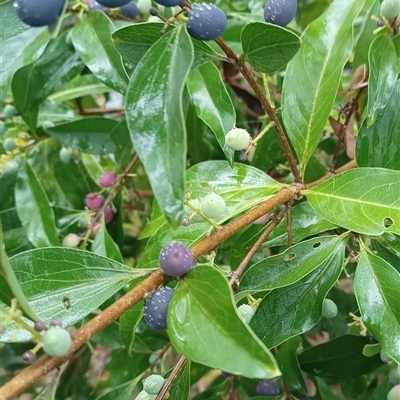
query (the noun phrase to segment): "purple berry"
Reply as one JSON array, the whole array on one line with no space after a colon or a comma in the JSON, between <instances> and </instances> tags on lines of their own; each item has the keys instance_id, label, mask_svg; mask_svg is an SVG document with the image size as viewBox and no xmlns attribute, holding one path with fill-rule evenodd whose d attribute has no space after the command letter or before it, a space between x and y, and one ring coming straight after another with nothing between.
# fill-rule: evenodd
<instances>
[{"instance_id":1,"label":"purple berry","mask_svg":"<svg viewBox=\"0 0 400 400\"><path fill-rule=\"evenodd\" d=\"M170 276L177 277L186 274L192 267L196 265L196 260L195 260L191 251L185 244L179 241L173 241L163 247L160 253L159 258L160 267L166 274Z\"/></svg>"},{"instance_id":2,"label":"purple berry","mask_svg":"<svg viewBox=\"0 0 400 400\"><path fill-rule=\"evenodd\" d=\"M47 329L46 324L44 322L39 320L40 321L36 321L34 325L34 329L38 332L41 332Z\"/></svg>"},{"instance_id":3,"label":"purple berry","mask_svg":"<svg viewBox=\"0 0 400 400\"><path fill-rule=\"evenodd\" d=\"M266 379L259 382L256 389L256 393L260 396L276 396L280 394L280 388L277 382L270 380Z\"/></svg>"},{"instance_id":4,"label":"purple berry","mask_svg":"<svg viewBox=\"0 0 400 400\"><path fill-rule=\"evenodd\" d=\"M155 2L166 7L172 7L180 5L183 3L183 0L155 0Z\"/></svg>"},{"instance_id":5,"label":"purple berry","mask_svg":"<svg viewBox=\"0 0 400 400\"><path fill-rule=\"evenodd\" d=\"M56 319L50 322L50 327L62 327L62 321L58 319Z\"/></svg>"},{"instance_id":6,"label":"purple berry","mask_svg":"<svg viewBox=\"0 0 400 400\"><path fill-rule=\"evenodd\" d=\"M112 208L108 206L107 206L104 211L104 218L105 224L107 224L111 222L113 220L114 216L114 212Z\"/></svg>"},{"instance_id":7,"label":"purple berry","mask_svg":"<svg viewBox=\"0 0 400 400\"><path fill-rule=\"evenodd\" d=\"M139 10L135 2L133 1L131 1L131 2L121 7L120 6L120 11L123 16L133 19L134 18L138 15L139 11Z\"/></svg>"},{"instance_id":8,"label":"purple berry","mask_svg":"<svg viewBox=\"0 0 400 400\"><path fill-rule=\"evenodd\" d=\"M190 219L186 217L182 219L181 225L186 227L190 225Z\"/></svg>"},{"instance_id":9,"label":"purple berry","mask_svg":"<svg viewBox=\"0 0 400 400\"><path fill-rule=\"evenodd\" d=\"M36 354L30 350L25 352L24 352L22 356L22 359L25 364L30 364L34 362L36 358Z\"/></svg>"},{"instance_id":10,"label":"purple berry","mask_svg":"<svg viewBox=\"0 0 400 400\"><path fill-rule=\"evenodd\" d=\"M99 2L100 4L111 8L115 8L120 7L127 4L128 3L132 0L97 0L98 4Z\"/></svg>"},{"instance_id":11,"label":"purple berry","mask_svg":"<svg viewBox=\"0 0 400 400\"><path fill-rule=\"evenodd\" d=\"M143 316L145 321L150 328L157 330L163 330L167 328L167 313L169 304L174 293L174 290L168 287L162 287L149 296L144 306L144 312Z\"/></svg>"},{"instance_id":12,"label":"purple berry","mask_svg":"<svg viewBox=\"0 0 400 400\"><path fill-rule=\"evenodd\" d=\"M110 12L110 8L98 3L96 0L92 0L88 5L88 10L90 11L99 10L103 12L108 15Z\"/></svg>"},{"instance_id":13,"label":"purple berry","mask_svg":"<svg viewBox=\"0 0 400 400\"><path fill-rule=\"evenodd\" d=\"M224 12L213 4L205 3L193 3L189 13L189 21L187 25L187 32L194 38L200 40L212 40L222 35L226 28L227 24L227 19Z\"/></svg>"},{"instance_id":14,"label":"purple berry","mask_svg":"<svg viewBox=\"0 0 400 400\"><path fill-rule=\"evenodd\" d=\"M16 10L18 18L28 25L34 27L40 27L53 24L53 23L57 22L58 19L64 6L65 0L53 0L49 1L35 0L16 0L13 4Z\"/></svg>"},{"instance_id":15,"label":"purple berry","mask_svg":"<svg viewBox=\"0 0 400 400\"><path fill-rule=\"evenodd\" d=\"M239 160L243 162L247 161L248 160L248 156L247 153L243 152L242 151L239 155Z\"/></svg>"},{"instance_id":16,"label":"purple berry","mask_svg":"<svg viewBox=\"0 0 400 400\"><path fill-rule=\"evenodd\" d=\"M100 186L104 187L104 188L113 186L116 182L117 181L117 177L115 173L111 172L105 172L100 176L99 181Z\"/></svg>"},{"instance_id":17,"label":"purple berry","mask_svg":"<svg viewBox=\"0 0 400 400\"><path fill-rule=\"evenodd\" d=\"M268 0L265 5L264 12L264 17L265 21L273 24L278 25L283 27L289 24L295 16L297 11L297 0Z\"/></svg>"},{"instance_id":18,"label":"purple berry","mask_svg":"<svg viewBox=\"0 0 400 400\"><path fill-rule=\"evenodd\" d=\"M101 207L103 203L104 199L103 196L102 196L97 193L89 193L85 198L85 205L90 209L97 209Z\"/></svg>"}]
</instances>

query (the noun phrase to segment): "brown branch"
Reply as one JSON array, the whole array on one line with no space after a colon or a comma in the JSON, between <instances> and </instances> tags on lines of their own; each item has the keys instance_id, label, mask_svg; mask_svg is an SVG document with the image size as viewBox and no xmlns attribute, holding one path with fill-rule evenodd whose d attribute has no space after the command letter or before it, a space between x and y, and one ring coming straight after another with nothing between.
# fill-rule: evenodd
<instances>
[{"instance_id":1,"label":"brown branch","mask_svg":"<svg viewBox=\"0 0 400 400\"><path fill-rule=\"evenodd\" d=\"M174 367L174 368L171 373L167 380L164 384L161 390L158 394L155 400L162 400L167 393L174 380L178 374L179 372L183 367L187 359L186 357L182 356Z\"/></svg>"},{"instance_id":2,"label":"brown branch","mask_svg":"<svg viewBox=\"0 0 400 400\"><path fill-rule=\"evenodd\" d=\"M298 170L296 161L282 127L277 117L274 109L271 105L259 86L253 77L251 72L242 60L237 57L237 56L227 44L220 37L214 40L225 53L229 59L233 61L238 69L246 80L251 86L262 105L270 120L273 124L284 151L294 177L297 183L301 183L302 181L300 174Z\"/></svg>"},{"instance_id":3,"label":"brown branch","mask_svg":"<svg viewBox=\"0 0 400 400\"><path fill-rule=\"evenodd\" d=\"M106 109L98 108L84 108L86 109L80 108L78 111L79 114L88 116L89 115L94 115L115 114L121 114L121 115L125 113L125 108L123 107L115 107L111 108L104 108Z\"/></svg>"}]
</instances>

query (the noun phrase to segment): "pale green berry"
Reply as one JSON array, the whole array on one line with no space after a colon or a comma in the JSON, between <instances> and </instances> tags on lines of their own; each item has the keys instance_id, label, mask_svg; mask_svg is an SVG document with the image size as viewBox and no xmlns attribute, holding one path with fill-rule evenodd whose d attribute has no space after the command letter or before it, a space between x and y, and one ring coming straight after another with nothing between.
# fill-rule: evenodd
<instances>
[{"instance_id":1,"label":"pale green berry","mask_svg":"<svg viewBox=\"0 0 400 400\"><path fill-rule=\"evenodd\" d=\"M185 205L184 210L185 214L189 217L193 215L193 216L191 219L191 221L196 222L200 222L204 221L203 217L200 215L196 213L195 215L194 212L189 206ZM194 199L189 200L189 202L194 208L199 209L201 208L200 201L198 198L194 198Z\"/></svg>"},{"instance_id":2,"label":"pale green berry","mask_svg":"<svg viewBox=\"0 0 400 400\"><path fill-rule=\"evenodd\" d=\"M3 112L2 112L6 119L7 118L11 118L15 116L17 112L14 106L10 105L6 105L3 110Z\"/></svg>"},{"instance_id":3,"label":"pale green berry","mask_svg":"<svg viewBox=\"0 0 400 400\"><path fill-rule=\"evenodd\" d=\"M249 146L251 141L251 137L249 133L244 129L238 128L234 128L226 134L225 139L226 145L230 148L234 150L240 151L245 149Z\"/></svg>"},{"instance_id":4,"label":"pale green berry","mask_svg":"<svg viewBox=\"0 0 400 400\"><path fill-rule=\"evenodd\" d=\"M382 361L382 362L387 363L390 361L391 361L391 357L389 357L387 353L383 350L381 350L380 353L380 357Z\"/></svg>"},{"instance_id":5,"label":"pale green berry","mask_svg":"<svg viewBox=\"0 0 400 400\"><path fill-rule=\"evenodd\" d=\"M395 368L391 368L388 375L388 378L391 383L395 385L400 384L400 369L399 371L400 366L397 365Z\"/></svg>"},{"instance_id":6,"label":"pale green berry","mask_svg":"<svg viewBox=\"0 0 400 400\"><path fill-rule=\"evenodd\" d=\"M47 130L50 128L52 128L56 125L53 122L49 121L45 120L47 121L44 121L42 125L42 129L47 133Z\"/></svg>"},{"instance_id":7,"label":"pale green berry","mask_svg":"<svg viewBox=\"0 0 400 400\"><path fill-rule=\"evenodd\" d=\"M324 317L329 319L332 318L336 317L336 316L338 312L337 306L332 300L328 299L324 299L323 304L323 308L322 313Z\"/></svg>"},{"instance_id":8,"label":"pale green berry","mask_svg":"<svg viewBox=\"0 0 400 400\"><path fill-rule=\"evenodd\" d=\"M400 0L383 0L383 1L380 8L380 14L384 17L388 19L393 19L397 17L400 13Z\"/></svg>"},{"instance_id":9,"label":"pale green berry","mask_svg":"<svg viewBox=\"0 0 400 400\"><path fill-rule=\"evenodd\" d=\"M255 312L252 307L246 304L243 304L238 307L238 309L239 317L247 324L249 324Z\"/></svg>"},{"instance_id":10,"label":"pale green berry","mask_svg":"<svg viewBox=\"0 0 400 400\"><path fill-rule=\"evenodd\" d=\"M62 242L62 246L72 248L74 248L78 246L81 240L81 237L78 235L73 233L69 233L71 234L66 235L63 240Z\"/></svg>"},{"instance_id":11,"label":"pale green berry","mask_svg":"<svg viewBox=\"0 0 400 400\"><path fill-rule=\"evenodd\" d=\"M2 137L6 134L7 130L7 128L4 122L0 120L0 137Z\"/></svg>"},{"instance_id":12,"label":"pale green berry","mask_svg":"<svg viewBox=\"0 0 400 400\"><path fill-rule=\"evenodd\" d=\"M14 174L18 171L19 167L19 165L16 161L12 160L9 160L3 167L2 171L2 175L4 176L8 175L9 176Z\"/></svg>"},{"instance_id":13,"label":"pale green berry","mask_svg":"<svg viewBox=\"0 0 400 400\"><path fill-rule=\"evenodd\" d=\"M16 145L13 139L11 138L5 138L3 142L3 146L4 150L8 152L11 152L16 149Z\"/></svg>"},{"instance_id":14,"label":"pale green berry","mask_svg":"<svg viewBox=\"0 0 400 400\"><path fill-rule=\"evenodd\" d=\"M150 12L151 7L152 9L152 1L150 0L140 0L137 2L137 6L139 10L142 15L148 15Z\"/></svg>"},{"instance_id":15,"label":"pale green berry","mask_svg":"<svg viewBox=\"0 0 400 400\"><path fill-rule=\"evenodd\" d=\"M400 385L396 385L390 390L387 396L387 400L400 400Z\"/></svg>"},{"instance_id":16,"label":"pale green berry","mask_svg":"<svg viewBox=\"0 0 400 400\"><path fill-rule=\"evenodd\" d=\"M219 195L215 193L210 193L202 199L201 204L201 211L209 218L215 219L220 218L223 214L225 210L225 202L223 198Z\"/></svg>"},{"instance_id":17,"label":"pale green berry","mask_svg":"<svg viewBox=\"0 0 400 400\"><path fill-rule=\"evenodd\" d=\"M63 163L68 164L71 160L71 154L70 150L64 147L62 147L59 153L59 157L60 159Z\"/></svg>"},{"instance_id":18,"label":"pale green berry","mask_svg":"<svg viewBox=\"0 0 400 400\"><path fill-rule=\"evenodd\" d=\"M157 396L158 395L153 395L149 394L144 390L143 390L136 396L135 400L154 400Z\"/></svg>"},{"instance_id":19,"label":"pale green berry","mask_svg":"<svg viewBox=\"0 0 400 400\"><path fill-rule=\"evenodd\" d=\"M161 375L153 374L143 380L143 388L146 392L147 393L153 395L157 395L160 391L164 384L164 379Z\"/></svg>"},{"instance_id":20,"label":"pale green berry","mask_svg":"<svg viewBox=\"0 0 400 400\"><path fill-rule=\"evenodd\" d=\"M66 330L58 326L50 327L42 336L42 346L44 351L49 355L53 357L60 357L65 355L69 351L72 342L70 333Z\"/></svg>"}]
</instances>

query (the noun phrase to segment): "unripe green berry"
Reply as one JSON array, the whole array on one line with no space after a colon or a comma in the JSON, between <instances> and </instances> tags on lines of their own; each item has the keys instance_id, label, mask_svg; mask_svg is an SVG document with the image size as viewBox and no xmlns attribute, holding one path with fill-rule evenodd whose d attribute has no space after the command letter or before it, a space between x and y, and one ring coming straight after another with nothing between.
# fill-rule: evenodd
<instances>
[{"instance_id":1,"label":"unripe green berry","mask_svg":"<svg viewBox=\"0 0 400 400\"><path fill-rule=\"evenodd\" d=\"M57 357L64 356L69 350L72 342L70 333L66 330L58 326L54 327L50 327L42 336L42 346L44 351L49 355L53 357Z\"/></svg>"},{"instance_id":2,"label":"unripe green berry","mask_svg":"<svg viewBox=\"0 0 400 400\"><path fill-rule=\"evenodd\" d=\"M71 161L71 154L70 150L64 147L63 146L60 150L59 155L60 160L64 163L67 164Z\"/></svg>"},{"instance_id":3,"label":"unripe green berry","mask_svg":"<svg viewBox=\"0 0 400 400\"><path fill-rule=\"evenodd\" d=\"M14 106L10 105L6 105L3 109L3 114L7 119L11 118L15 116L17 112Z\"/></svg>"},{"instance_id":4,"label":"unripe green berry","mask_svg":"<svg viewBox=\"0 0 400 400\"><path fill-rule=\"evenodd\" d=\"M244 322L247 324L249 324L255 312L252 307L246 304L243 304L239 306L238 309L239 316L242 320Z\"/></svg>"},{"instance_id":5,"label":"unripe green berry","mask_svg":"<svg viewBox=\"0 0 400 400\"><path fill-rule=\"evenodd\" d=\"M13 160L9 160L3 167L2 171L2 175L4 176L8 175L12 175L17 172L19 168L19 164L15 161Z\"/></svg>"},{"instance_id":6,"label":"unripe green berry","mask_svg":"<svg viewBox=\"0 0 400 400\"><path fill-rule=\"evenodd\" d=\"M148 376L144 381L143 379L143 388L146 392L147 393L153 395L157 395L160 391L162 387L164 384L164 379L162 376L155 374Z\"/></svg>"},{"instance_id":7,"label":"unripe green berry","mask_svg":"<svg viewBox=\"0 0 400 400\"><path fill-rule=\"evenodd\" d=\"M0 137L2 137L6 134L7 130L6 126L4 122L0 120Z\"/></svg>"},{"instance_id":8,"label":"unripe green berry","mask_svg":"<svg viewBox=\"0 0 400 400\"><path fill-rule=\"evenodd\" d=\"M399 371L400 366L398 364L395 368L391 368L388 375L388 378L391 383L395 385L400 384L400 369Z\"/></svg>"},{"instance_id":9,"label":"unripe green berry","mask_svg":"<svg viewBox=\"0 0 400 400\"><path fill-rule=\"evenodd\" d=\"M72 233L71 233L67 235L63 238L62 245L65 247L72 248L76 248L79 244L81 240L81 238L79 235Z\"/></svg>"},{"instance_id":10,"label":"unripe green berry","mask_svg":"<svg viewBox=\"0 0 400 400\"><path fill-rule=\"evenodd\" d=\"M210 193L202 199L201 204L201 211L209 218L215 219L221 217L223 214L225 210L225 202L223 198L219 195L215 193Z\"/></svg>"},{"instance_id":11,"label":"unripe green berry","mask_svg":"<svg viewBox=\"0 0 400 400\"><path fill-rule=\"evenodd\" d=\"M323 308L322 313L324 317L329 319L332 318L336 317L336 316L338 312L337 306L332 300L328 299L324 299L323 304Z\"/></svg>"},{"instance_id":12,"label":"unripe green berry","mask_svg":"<svg viewBox=\"0 0 400 400\"><path fill-rule=\"evenodd\" d=\"M400 0L383 0L383 1L380 8L380 14L384 17L388 19L393 19L397 17L400 13Z\"/></svg>"},{"instance_id":13,"label":"unripe green berry","mask_svg":"<svg viewBox=\"0 0 400 400\"><path fill-rule=\"evenodd\" d=\"M396 385L390 390L387 396L387 400L400 400L400 385Z\"/></svg>"},{"instance_id":14,"label":"unripe green berry","mask_svg":"<svg viewBox=\"0 0 400 400\"><path fill-rule=\"evenodd\" d=\"M47 133L47 130L50 128L52 128L56 125L53 122L49 121L45 120L47 121L44 121L42 125L42 129ZM71 30L70 32L72 32Z\"/></svg>"},{"instance_id":15,"label":"unripe green berry","mask_svg":"<svg viewBox=\"0 0 400 400\"><path fill-rule=\"evenodd\" d=\"M13 139L11 138L5 138L3 142L3 146L4 150L8 152L12 152L16 147L16 145Z\"/></svg>"},{"instance_id":16,"label":"unripe green berry","mask_svg":"<svg viewBox=\"0 0 400 400\"><path fill-rule=\"evenodd\" d=\"M238 151L246 149L250 144L251 140L251 136L250 135L246 130L239 128L234 128L226 134L225 139L226 145L230 148Z\"/></svg>"},{"instance_id":17,"label":"unripe green berry","mask_svg":"<svg viewBox=\"0 0 400 400\"><path fill-rule=\"evenodd\" d=\"M135 400L154 400L157 396L158 395L153 395L149 394L144 390L143 390L136 396Z\"/></svg>"},{"instance_id":18,"label":"unripe green berry","mask_svg":"<svg viewBox=\"0 0 400 400\"><path fill-rule=\"evenodd\" d=\"M387 353L383 350L381 350L380 353L380 357L382 361L382 362L387 363L390 361L391 361L391 357L389 357Z\"/></svg>"},{"instance_id":19,"label":"unripe green berry","mask_svg":"<svg viewBox=\"0 0 400 400\"><path fill-rule=\"evenodd\" d=\"M137 2L137 6L139 10L142 15L148 15L150 12L151 7L152 9L152 1L150 0L140 0Z\"/></svg>"},{"instance_id":20,"label":"unripe green berry","mask_svg":"<svg viewBox=\"0 0 400 400\"><path fill-rule=\"evenodd\" d=\"M189 217L192 215L191 221L196 222L200 222L204 221L204 218L200 215L196 213L195 215L194 212L189 206L185 205L184 210L185 214ZM194 208L199 209L201 208L200 201L198 198L196 198L189 200L189 202Z\"/></svg>"}]
</instances>

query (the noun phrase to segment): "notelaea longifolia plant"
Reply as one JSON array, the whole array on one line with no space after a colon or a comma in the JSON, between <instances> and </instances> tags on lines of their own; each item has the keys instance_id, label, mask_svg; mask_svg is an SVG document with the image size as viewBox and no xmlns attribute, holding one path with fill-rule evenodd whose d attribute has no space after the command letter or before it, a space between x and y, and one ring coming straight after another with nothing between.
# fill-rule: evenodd
<instances>
[{"instance_id":1,"label":"notelaea longifolia plant","mask_svg":"<svg viewBox=\"0 0 400 400\"><path fill-rule=\"evenodd\" d=\"M0 399L10 400L18 397L92 400L233 399L400 400L400 34L400 0L219 0L213 1L133 0L5 0L0 5L2 24L0 139L0 257L2 277L0 328L2 364Z\"/></svg>"}]
</instances>

